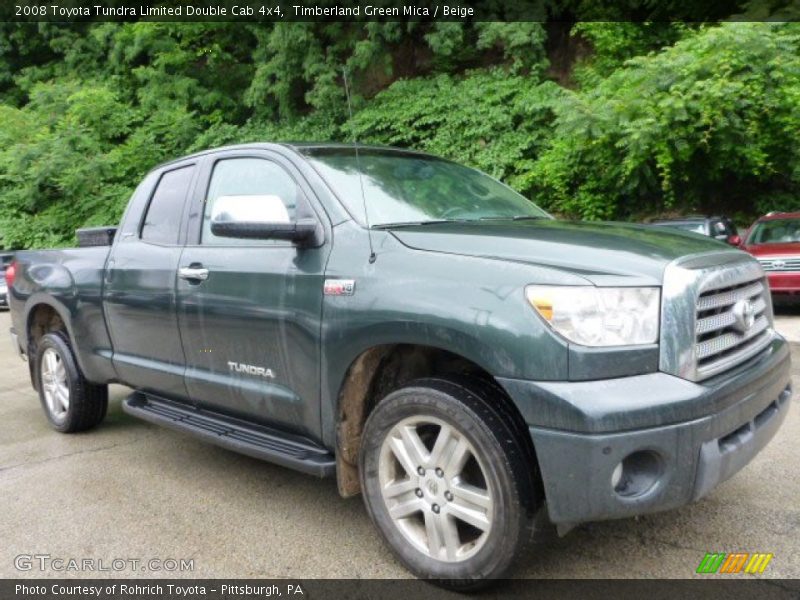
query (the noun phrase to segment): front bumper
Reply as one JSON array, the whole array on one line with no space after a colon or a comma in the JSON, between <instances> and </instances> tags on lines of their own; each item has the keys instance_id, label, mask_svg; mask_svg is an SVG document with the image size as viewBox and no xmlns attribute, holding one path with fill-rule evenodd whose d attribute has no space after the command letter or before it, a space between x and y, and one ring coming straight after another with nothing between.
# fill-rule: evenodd
<instances>
[{"instance_id":1,"label":"front bumper","mask_svg":"<svg viewBox=\"0 0 800 600\"><path fill-rule=\"evenodd\" d=\"M791 398L789 347L783 339L777 336L772 345L757 357L724 374L696 384L664 373L590 382L522 382L514 379L501 381L528 421L544 484L549 517L562 531L580 522L617 518L674 508L696 500L746 465L773 437L786 416ZM615 488L613 481L620 480L619 464L628 458L622 480L632 485Z\"/></svg>"}]
</instances>

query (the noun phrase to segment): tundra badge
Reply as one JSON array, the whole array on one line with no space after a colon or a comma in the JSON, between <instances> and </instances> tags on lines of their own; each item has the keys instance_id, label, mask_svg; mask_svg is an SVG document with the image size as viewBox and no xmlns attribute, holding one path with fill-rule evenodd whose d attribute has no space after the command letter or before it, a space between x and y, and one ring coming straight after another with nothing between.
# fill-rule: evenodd
<instances>
[{"instance_id":1,"label":"tundra badge","mask_svg":"<svg viewBox=\"0 0 800 600\"><path fill-rule=\"evenodd\" d=\"M267 378L274 379L275 375L272 369L230 361L227 362L230 370L238 373L242 373Z\"/></svg>"}]
</instances>

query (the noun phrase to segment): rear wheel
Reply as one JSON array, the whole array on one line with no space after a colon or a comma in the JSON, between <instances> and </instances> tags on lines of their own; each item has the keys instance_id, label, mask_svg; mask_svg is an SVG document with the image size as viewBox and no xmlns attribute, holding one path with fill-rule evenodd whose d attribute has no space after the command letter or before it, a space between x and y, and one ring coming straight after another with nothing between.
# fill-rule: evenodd
<instances>
[{"instance_id":1,"label":"rear wheel","mask_svg":"<svg viewBox=\"0 0 800 600\"><path fill-rule=\"evenodd\" d=\"M479 587L484 581L504 576L531 537L533 508L539 501L532 485L536 465L525 460L521 443L507 419L493 407L485 386L468 386L448 380L429 379L417 381L388 395L376 407L365 424L361 453L361 475L366 505L374 522L396 555L417 576L434 579L448 587L462 588Z\"/></svg>"},{"instance_id":2,"label":"rear wheel","mask_svg":"<svg viewBox=\"0 0 800 600\"><path fill-rule=\"evenodd\" d=\"M37 346L36 372L39 396L46 415L53 428L61 432L68 433L82 431L95 426L102 421L106 414L108 397L107 386L92 384L85 379L78 366L66 336L60 332L51 332L42 337Z\"/></svg>"}]
</instances>

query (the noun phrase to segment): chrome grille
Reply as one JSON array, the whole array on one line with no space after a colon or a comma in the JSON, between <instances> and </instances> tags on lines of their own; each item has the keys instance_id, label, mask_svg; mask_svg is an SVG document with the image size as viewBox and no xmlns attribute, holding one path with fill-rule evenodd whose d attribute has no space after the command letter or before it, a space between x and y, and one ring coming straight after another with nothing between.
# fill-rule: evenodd
<instances>
[{"instance_id":1,"label":"chrome grille","mask_svg":"<svg viewBox=\"0 0 800 600\"><path fill-rule=\"evenodd\" d=\"M699 315L696 324L696 334L699 336L731 327L736 324L736 318L733 312L729 309L733 302L728 305L722 305L708 309L702 308L702 304L698 302L698 311ZM742 296L753 300L754 311L757 315L761 315L765 312L767 306L762 294L764 286L760 286L757 292ZM706 313L713 313L706 316L699 316ZM754 325L762 318L759 316ZM715 311L722 309L719 313Z\"/></svg>"},{"instance_id":2,"label":"chrome grille","mask_svg":"<svg viewBox=\"0 0 800 600\"><path fill-rule=\"evenodd\" d=\"M765 271L770 272L783 272L800 271L800 257L773 257L769 258L761 258L757 259Z\"/></svg>"},{"instance_id":3,"label":"chrome grille","mask_svg":"<svg viewBox=\"0 0 800 600\"><path fill-rule=\"evenodd\" d=\"M731 367L760 350L771 336L769 332L771 317L768 313L769 304L766 295L770 292L766 283L762 277L755 280L743 282L729 287L712 289L702 292L698 298L695 325L695 356L698 374L707 376ZM750 311L752 321L736 311L740 309Z\"/></svg>"},{"instance_id":4,"label":"chrome grille","mask_svg":"<svg viewBox=\"0 0 800 600\"><path fill-rule=\"evenodd\" d=\"M742 363L766 348L774 337L770 294L764 271L755 260L740 253L717 252L685 257L668 265L664 275L661 330L661 350L660 367L662 371L696 381L705 379Z\"/></svg>"}]
</instances>

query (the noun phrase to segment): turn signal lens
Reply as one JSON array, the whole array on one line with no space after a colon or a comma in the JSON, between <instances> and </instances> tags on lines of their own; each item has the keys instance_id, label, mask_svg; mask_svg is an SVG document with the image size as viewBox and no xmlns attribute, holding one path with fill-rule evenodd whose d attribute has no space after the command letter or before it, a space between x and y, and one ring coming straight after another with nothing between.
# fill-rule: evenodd
<instances>
[{"instance_id":1,"label":"turn signal lens","mask_svg":"<svg viewBox=\"0 0 800 600\"><path fill-rule=\"evenodd\" d=\"M539 313L546 321L551 322L553 317L553 302L552 297L541 291L535 291L531 290L528 295L528 300Z\"/></svg>"}]
</instances>

